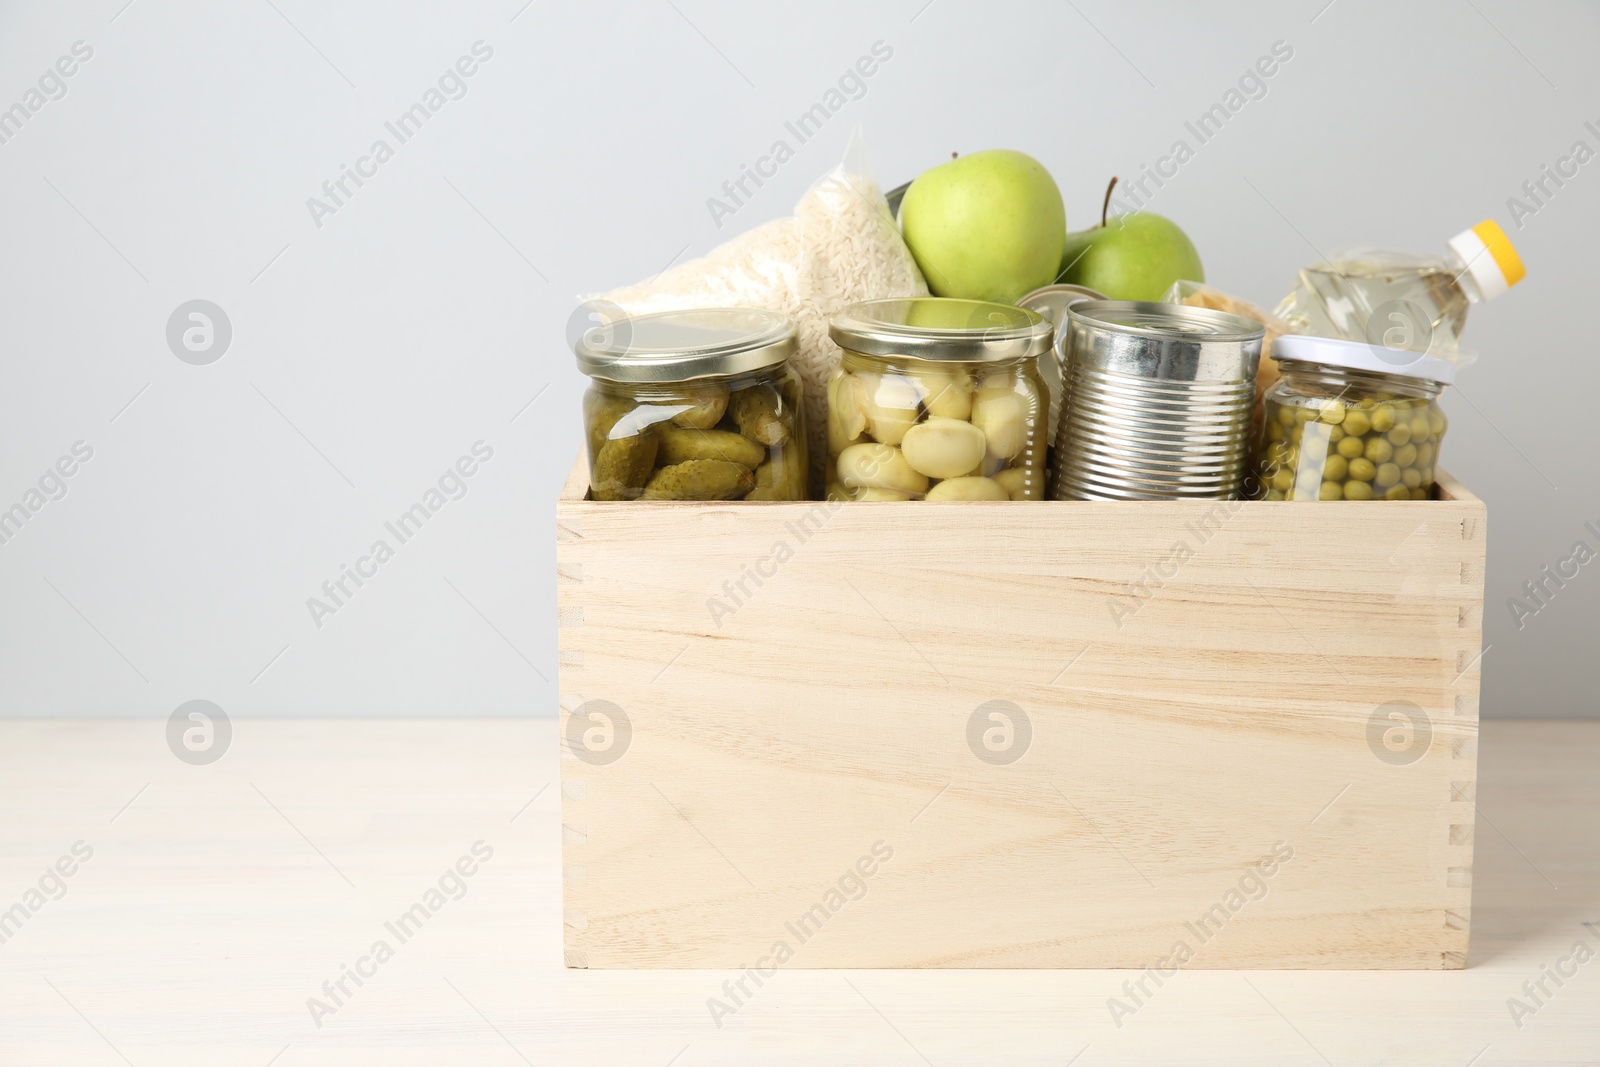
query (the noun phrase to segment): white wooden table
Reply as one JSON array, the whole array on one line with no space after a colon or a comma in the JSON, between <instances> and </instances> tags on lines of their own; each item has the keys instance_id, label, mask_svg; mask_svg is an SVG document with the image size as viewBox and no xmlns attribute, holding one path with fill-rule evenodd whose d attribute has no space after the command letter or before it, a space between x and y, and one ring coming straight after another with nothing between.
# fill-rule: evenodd
<instances>
[{"instance_id":1,"label":"white wooden table","mask_svg":"<svg viewBox=\"0 0 1600 1067\"><path fill-rule=\"evenodd\" d=\"M209 766L188 766L167 749L164 722L0 722L0 910L0 1048L0 1064L293 1067L321 1064L635 1064L652 1067L716 1064L1155 1064L1600 1064L1600 961L1572 958L1577 943L1600 955L1600 724L1486 722L1482 733L1471 965L1458 972L1179 972L1118 1027L1106 1006L1132 971L781 971L719 1028L706 1005L736 973L568 971L561 966L557 743L553 721L237 721L226 757ZM387 928L417 903L439 906L398 935ZM369 953L380 939L394 950L380 962ZM1514 1019L1508 999L1516 997L1532 1010Z\"/></svg>"}]
</instances>

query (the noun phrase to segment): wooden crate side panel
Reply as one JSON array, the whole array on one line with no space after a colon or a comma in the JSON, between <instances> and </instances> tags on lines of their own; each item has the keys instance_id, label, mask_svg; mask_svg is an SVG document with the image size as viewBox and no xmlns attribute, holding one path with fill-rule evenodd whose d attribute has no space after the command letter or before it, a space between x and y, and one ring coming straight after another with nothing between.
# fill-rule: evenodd
<instances>
[{"instance_id":1,"label":"wooden crate side panel","mask_svg":"<svg viewBox=\"0 0 1600 1067\"><path fill-rule=\"evenodd\" d=\"M563 737L573 710L598 699L625 709L632 731L623 757L602 765L566 752L563 774L568 963L577 966L741 966L786 943L797 966L1145 966L1187 943L1195 966L1462 966L1468 938L1483 511L1476 501L1302 507L1145 504L917 507L799 505L614 507L565 499L558 517ZM983 763L967 739L972 713L994 699L1020 707L1033 732L1025 754L1011 764ZM1384 762L1368 737L1373 714L1393 700L1417 706L1432 732L1415 763ZM1265 878L1249 867L1276 847L1294 851Z\"/></svg>"},{"instance_id":2,"label":"wooden crate side panel","mask_svg":"<svg viewBox=\"0 0 1600 1067\"><path fill-rule=\"evenodd\" d=\"M1486 650L1482 637L1487 538L1487 511L1483 504L1454 479L1440 471L1443 487L1454 499L1472 502L1462 513L1459 527L1462 545L1456 651L1456 672L1446 690L1451 716L1461 731L1452 737L1452 773L1444 809L1447 814L1446 881L1451 888L1466 890L1465 899L1445 913L1445 926L1458 934L1459 947L1449 949L1444 966L1459 969L1467 966L1471 913L1471 894L1477 815L1476 802L1481 679L1481 664Z\"/></svg>"}]
</instances>

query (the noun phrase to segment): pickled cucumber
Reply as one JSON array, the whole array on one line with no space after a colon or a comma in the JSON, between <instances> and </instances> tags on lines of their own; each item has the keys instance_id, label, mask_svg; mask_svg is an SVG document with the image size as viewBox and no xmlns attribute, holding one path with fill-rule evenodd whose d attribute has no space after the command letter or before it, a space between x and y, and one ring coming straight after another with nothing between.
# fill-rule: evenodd
<instances>
[{"instance_id":1,"label":"pickled cucumber","mask_svg":"<svg viewBox=\"0 0 1600 1067\"><path fill-rule=\"evenodd\" d=\"M694 429L712 429L722 419L731 399L726 386L708 382L700 386L684 387L682 391L689 405L674 413L670 420L677 426Z\"/></svg>"},{"instance_id":2,"label":"pickled cucumber","mask_svg":"<svg viewBox=\"0 0 1600 1067\"><path fill-rule=\"evenodd\" d=\"M740 434L716 429L707 430L689 429L669 425L659 427L660 449L657 461L662 467L698 459L722 459L753 468L767 461L767 449Z\"/></svg>"},{"instance_id":3,"label":"pickled cucumber","mask_svg":"<svg viewBox=\"0 0 1600 1067\"><path fill-rule=\"evenodd\" d=\"M721 459L695 459L663 467L650 477L641 497L648 500L728 500L743 496L755 488L755 475L749 467Z\"/></svg>"},{"instance_id":4,"label":"pickled cucumber","mask_svg":"<svg viewBox=\"0 0 1600 1067\"><path fill-rule=\"evenodd\" d=\"M594 459L592 485L593 494L596 500L638 499L647 484L658 453L659 440L655 430L651 428L637 434L604 441Z\"/></svg>"},{"instance_id":5,"label":"pickled cucumber","mask_svg":"<svg viewBox=\"0 0 1600 1067\"><path fill-rule=\"evenodd\" d=\"M724 500L745 497L752 500L805 500L809 492L804 413L804 386L792 368L782 367L735 377L667 382L614 383L597 379L584 398L584 415L593 497L600 500L635 499ZM865 430L865 417L858 414L859 430Z\"/></svg>"},{"instance_id":6,"label":"pickled cucumber","mask_svg":"<svg viewBox=\"0 0 1600 1067\"><path fill-rule=\"evenodd\" d=\"M760 444L769 446L782 444L789 439L789 425L780 413L783 406L780 396L771 386L760 384L736 391L729 396L727 403L727 413L734 421L743 435Z\"/></svg>"},{"instance_id":7,"label":"pickled cucumber","mask_svg":"<svg viewBox=\"0 0 1600 1067\"><path fill-rule=\"evenodd\" d=\"M780 455L777 460L780 467L780 473L775 483L776 487L785 492L788 499L803 500L807 498L807 485L809 470L807 450L802 445L801 437L796 436L793 442L785 446L780 446Z\"/></svg>"},{"instance_id":8,"label":"pickled cucumber","mask_svg":"<svg viewBox=\"0 0 1600 1067\"><path fill-rule=\"evenodd\" d=\"M595 390L591 394L586 407L589 455L596 455L602 445L608 438L612 429L621 418L636 407L638 402L631 397L613 395Z\"/></svg>"},{"instance_id":9,"label":"pickled cucumber","mask_svg":"<svg viewBox=\"0 0 1600 1067\"><path fill-rule=\"evenodd\" d=\"M792 443L775 449L772 456L755 469L756 488L746 495L747 500L800 500L806 498L807 466L803 450Z\"/></svg>"}]
</instances>

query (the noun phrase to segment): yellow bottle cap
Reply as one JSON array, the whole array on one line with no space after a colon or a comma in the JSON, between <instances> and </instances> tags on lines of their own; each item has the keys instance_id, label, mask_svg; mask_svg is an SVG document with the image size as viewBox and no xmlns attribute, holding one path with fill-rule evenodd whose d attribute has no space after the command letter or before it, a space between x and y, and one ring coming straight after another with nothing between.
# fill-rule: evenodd
<instances>
[{"instance_id":1,"label":"yellow bottle cap","mask_svg":"<svg viewBox=\"0 0 1600 1067\"><path fill-rule=\"evenodd\" d=\"M1485 301L1501 294L1524 278L1526 271L1521 259L1509 238L1498 224L1492 220L1484 220L1472 228L1459 234L1449 242L1449 246L1466 266L1464 270L1471 275Z\"/></svg>"}]
</instances>

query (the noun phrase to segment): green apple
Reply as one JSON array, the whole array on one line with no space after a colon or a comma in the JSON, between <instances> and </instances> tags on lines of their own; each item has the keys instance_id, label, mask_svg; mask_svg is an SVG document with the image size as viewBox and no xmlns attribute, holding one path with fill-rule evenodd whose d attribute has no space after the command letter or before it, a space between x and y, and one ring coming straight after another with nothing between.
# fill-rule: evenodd
<instances>
[{"instance_id":1,"label":"green apple","mask_svg":"<svg viewBox=\"0 0 1600 1067\"><path fill-rule=\"evenodd\" d=\"M1153 213L1140 211L1102 219L1100 226L1068 234L1057 281L1087 286L1105 293L1110 299L1160 301L1176 280L1205 281L1199 254L1185 233L1172 221Z\"/></svg>"},{"instance_id":2,"label":"green apple","mask_svg":"<svg viewBox=\"0 0 1600 1067\"><path fill-rule=\"evenodd\" d=\"M1048 171L1030 156L1011 150L988 150L965 155L924 172L908 187L898 214L902 233L934 295L1011 303L1032 290L1051 283L1059 268L1065 240L1065 213L1059 189Z\"/></svg>"}]
</instances>

